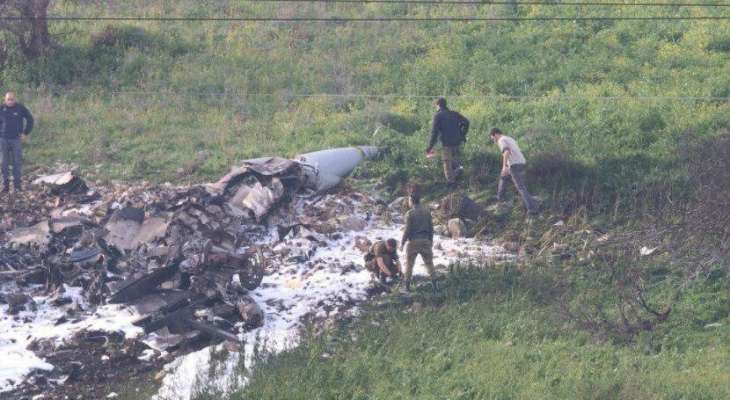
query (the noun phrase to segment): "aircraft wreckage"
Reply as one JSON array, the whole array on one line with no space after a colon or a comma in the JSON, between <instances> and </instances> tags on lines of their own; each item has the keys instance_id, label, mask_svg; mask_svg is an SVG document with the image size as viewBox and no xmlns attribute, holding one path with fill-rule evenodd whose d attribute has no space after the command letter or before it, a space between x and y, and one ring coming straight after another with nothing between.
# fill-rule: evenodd
<instances>
[{"instance_id":1,"label":"aircraft wreckage","mask_svg":"<svg viewBox=\"0 0 730 400\"><path fill-rule=\"evenodd\" d=\"M262 311L247 293L260 285L268 263L264 249L256 243L271 243L265 238L272 231L262 224L272 212L295 197L312 196L334 187L359 164L377 153L376 147L350 147L303 154L292 159L269 157L244 161L216 182L188 187L159 186L128 187L124 190L89 189L83 179L71 172L42 176L33 183L44 190L30 191L22 202L8 200L0 215L0 302L8 305L8 313L15 314L33 307L31 291L54 294L59 306L69 301L62 293L70 287L80 287L86 302L92 306L110 303L121 303L134 308L141 317L134 323L148 334L154 333L165 341L165 352L181 354L226 340L236 341L240 332L260 326L264 320ZM312 222L310 217L287 210L277 213L268 224L275 223L279 235L283 237L295 229L306 229Z\"/></svg>"}]
</instances>

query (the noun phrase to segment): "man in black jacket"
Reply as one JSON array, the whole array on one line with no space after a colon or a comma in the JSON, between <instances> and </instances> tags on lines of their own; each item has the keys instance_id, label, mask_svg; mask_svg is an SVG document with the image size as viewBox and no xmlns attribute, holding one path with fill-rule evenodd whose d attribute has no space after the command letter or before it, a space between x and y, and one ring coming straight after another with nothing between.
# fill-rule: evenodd
<instances>
[{"instance_id":1,"label":"man in black jacket","mask_svg":"<svg viewBox=\"0 0 730 400\"><path fill-rule=\"evenodd\" d=\"M436 142L440 139L442 146L442 158L445 177L449 185L455 185L457 172L460 167L459 156L459 147L466 140L466 136L469 126L469 120L457 112L448 109L445 98L438 98L435 103L438 110L433 118L432 127L432 132L429 146L426 151L427 155L431 155Z\"/></svg>"},{"instance_id":2,"label":"man in black jacket","mask_svg":"<svg viewBox=\"0 0 730 400\"><path fill-rule=\"evenodd\" d=\"M2 158L3 192L6 193L9 191L9 173L10 166L12 163L13 175L13 181L16 192L22 190L21 178L22 160L22 143L27 135L31 133L34 121L31 114L25 106L17 102L15 93L9 91L5 96L4 102L0 108L0 157Z\"/></svg>"}]
</instances>

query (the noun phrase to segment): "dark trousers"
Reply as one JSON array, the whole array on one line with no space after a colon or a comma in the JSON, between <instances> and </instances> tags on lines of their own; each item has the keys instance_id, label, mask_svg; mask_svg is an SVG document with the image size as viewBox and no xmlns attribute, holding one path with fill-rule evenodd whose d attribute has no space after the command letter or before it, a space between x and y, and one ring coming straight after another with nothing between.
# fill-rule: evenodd
<instances>
[{"instance_id":1,"label":"dark trousers","mask_svg":"<svg viewBox=\"0 0 730 400\"><path fill-rule=\"evenodd\" d=\"M21 188L22 164L22 144L21 139L0 139L0 152L2 173L5 187L9 186L10 168L12 164L13 181L16 188Z\"/></svg>"},{"instance_id":2,"label":"dark trousers","mask_svg":"<svg viewBox=\"0 0 730 400\"><path fill-rule=\"evenodd\" d=\"M510 175L500 177L498 184L497 199L501 201L504 195L505 186L510 179L513 182L522 199L523 202L528 212L533 213L537 212L537 208L534 200L528 191L525 184L525 164L516 164L511 166L510 167Z\"/></svg>"}]
</instances>

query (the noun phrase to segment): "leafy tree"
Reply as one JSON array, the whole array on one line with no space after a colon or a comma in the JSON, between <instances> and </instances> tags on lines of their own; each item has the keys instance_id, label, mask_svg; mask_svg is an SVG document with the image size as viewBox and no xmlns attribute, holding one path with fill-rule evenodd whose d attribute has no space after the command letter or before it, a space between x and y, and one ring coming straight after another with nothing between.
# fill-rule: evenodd
<instances>
[{"instance_id":1,"label":"leafy tree","mask_svg":"<svg viewBox=\"0 0 730 400\"><path fill-rule=\"evenodd\" d=\"M24 58L31 60L43 55L51 45L47 21L47 11L51 1L47 0L0 0L0 22L0 59L0 63L5 64L13 46L16 47L18 51Z\"/></svg>"}]
</instances>

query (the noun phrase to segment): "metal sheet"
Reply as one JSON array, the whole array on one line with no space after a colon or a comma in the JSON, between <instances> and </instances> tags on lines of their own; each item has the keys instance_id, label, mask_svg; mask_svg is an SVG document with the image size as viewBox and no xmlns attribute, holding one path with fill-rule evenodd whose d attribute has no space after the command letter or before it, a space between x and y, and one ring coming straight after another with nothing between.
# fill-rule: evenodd
<instances>
[{"instance_id":1,"label":"metal sheet","mask_svg":"<svg viewBox=\"0 0 730 400\"><path fill-rule=\"evenodd\" d=\"M34 185L47 184L47 185L60 186L65 185L69 183L73 180L75 176L71 171L55 174L42 176L34 180L33 183Z\"/></svg>"},{"instance_id":2,"label":"metal sheet","mask_svg":"<svg viewBox=\"0 0 730 400\"><path fill-rule=\"evenodd\" d=\"M50 240L50 229L48 221L44 221L35 225L28 227L14 229L8 233L8 241L17 245L36 245L44 249L48 244Z\"/></svg>"},{"instance_id":3,"label":"metal sheet","mask_svg":"<svg viewBox=\"0 0 730 400\"><path fill-rule=\"evenodd\" d=\"M288 172L298 165L294 161L279 157L266 157L262 158L252 159L243 161L241 165L232 169L230 172L222 177L215 183L208 185L208 188L217 191L222 191L237 183L243 176L252 172L265 176L274 176L283 174Z\"/></svg>"},{"instance_id":4,"label":"metal sheet","mask_svg":"<svg viewBox=\"0 0 730 400\"><path fill-rule=\"evenodd\" d=\"M229 202L229 206L244 215L246 210L250 210L254 215L257 221L260 221L282 197L285 192L283 184L277 178L273 178L270 186L263 186L257 181L253 186L243 185L239 188L237 192Z\"/></svg>"},{"instance_id":5,"label":"metal sheet","mask_svg":"<svg viewBox=\"0 0 730 400\"><path fill-rule=\"evenodd\" d=\"M137 235L134 241L135 245L145 244L164 237L170 222L167 218L159 217L151 217L146 219L141 226Z\"/></svg>"}]
</instances>

